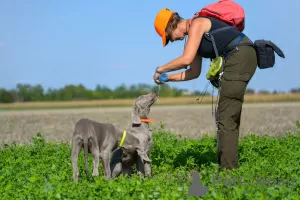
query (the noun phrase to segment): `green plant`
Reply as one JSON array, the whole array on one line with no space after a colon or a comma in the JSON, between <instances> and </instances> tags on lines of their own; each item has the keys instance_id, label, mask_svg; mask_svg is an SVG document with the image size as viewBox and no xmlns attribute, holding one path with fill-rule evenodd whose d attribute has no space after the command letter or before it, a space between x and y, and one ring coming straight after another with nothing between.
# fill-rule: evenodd
<instances>
[{"instance_id":1,"label":"green plant","mask_svg":"<svg viewBox=\"0 0 300 200\"><path fill-rule=\"evenodd\" d=\"M300 123L298 119L296 122L296 125L299 130L300 128Z\"/></svg>"},{"instance_id":2,"label":"green plant","mask_svg":"<svg viewBox=\"0 0 300 200\"><path fill-rule=\"evenodd\" d=\"M84 172L84 164L83 151L81 151L78 162L80 173L79 183L75 184L72 179L71 148L69 144L61 143L47 142L39 132L33 139L32 145L5 145L0 151L0 199L121 199L200 199L200 197L187 197L188 191L191 184L191 171L200 171L200 178L203 185L210 189L202 199L300 199L300 187L300 131L294 134L288 134L283 138L269 137L262 137L251 135L240 140L239 151L239 168L228 172L222 171L218 172L216 152L216 138L206 136L195 140L184 138L177 138L173 133L164 131L153 132L154 144L150 157L152 161L152 178L141 178L135 174L131 177L121 177L108 181L104 181L102 166L99 166L100 176L87 181ZM286 185L262 185L254 181L255 177L260 178L269 178L273 180L284 179ZM222 182L214 183L215 175L224 179L234 179L243 180L235 186L229 186ZM92 167L92 159L89 155L89 166Z\"/></svg>"}]
</instances>

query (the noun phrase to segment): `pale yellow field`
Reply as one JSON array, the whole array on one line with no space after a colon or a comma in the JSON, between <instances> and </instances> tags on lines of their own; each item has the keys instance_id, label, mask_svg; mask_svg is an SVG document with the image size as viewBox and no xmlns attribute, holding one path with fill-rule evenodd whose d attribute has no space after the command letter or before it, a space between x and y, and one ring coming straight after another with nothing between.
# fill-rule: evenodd
<instances>
[{"instance_id":1,"label":"pale yellow field","mask_svg":"<svg viewBox=\"0 0 300 200\"><path fill-rule=\"evenodd\" d=\"M4 104L0 104L0 109L10 109L14 108L18 109L27 108L49 108L54 107L58 108L69 107L78 107L109 106L131 106L135 99L113 99L109 100L103 100L81 101L74 101L42 102L34 102L20 103ZM272 102L291 102L300 101L300 93L296 94L274 94L264 95L266 94L245 95L245 103ZM157 104L164 105L179 105L194 104L198 104L197 100L198 96L192 96L188 97L172 97L164 98L160 97ZM206 104L212 102L212 96L204 96L201 104ZM214 96L214 101L216 101L216 96Z\"/></svg>"},{"instance_id":2,"label":"pale yellow field","mask_svg":"<svg viewBox=\"0 0 300 200\"><path fill-rule=\"evenodd\" d=\"M87 118L101 122L108 122L123 129L129 128L131 124L131 117L132 107L115 107L107 108L94 108L50 109L24 110L4 111L0 112L0 144L13 142L22 143L27 143L31 141L31 137L36 135L37 131L42 133L48 141L65 141L70 142L76 122L81 118ZM283 136L287 130L296 130L296 121L300 119L300 102L279 102L275 103L266 103L244 104L242 114L240 133L241 138L251 133L257 135L264 135ZM187 105L165 106L160 106L156 102L151 109L149 118L156 120L151 125L159 127L161 120L164 124L165 130L178 134L192 138L200 137L204 135L215 136L215 123L212 114L212 109L211 105Z\"/></svg>"}]
</instances>

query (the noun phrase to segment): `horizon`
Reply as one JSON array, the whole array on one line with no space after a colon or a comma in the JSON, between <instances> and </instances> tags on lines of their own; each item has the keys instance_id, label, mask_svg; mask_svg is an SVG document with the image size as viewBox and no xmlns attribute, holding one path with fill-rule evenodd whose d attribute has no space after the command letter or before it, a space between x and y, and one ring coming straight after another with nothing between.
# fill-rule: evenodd
<instances>
[{"instance_id":1,"label":"horizon","mask_svg":"<svg viewBox=\"0 0 300 200\"><path fill-rule=\"evenodd\" d=\"M215 1L205 0L201 1L191 0L188 4L167 0L162 3L154 2L142 2L136 1L130 4L123 2L116 3L93 1L88 3L68 1L37 2L32 1L20 2L14 1L0 2L0 24L2 28L0 35L0 64L2 72L0 76L1 83L0 88L14 89L18 83L34 85L41 84L45 90L49 88L58 89L70 84L76 85L81 84L88 89L95 89L97 84L106 86L112 89L124 84L127 86L139 84L146 84L155 85L152 77L156 67L167 63L181 55L184 47L184 41L172 43L165 47L162 46L161 39L155 31L153 23L156 14L162 7L167 7L178 12L184 18L188 18L203 7ZM299 75L300 71L297 58L297 51L300 41L296 39L300 31L300 27L296 21L299 16L300 1L292 0L285 4L278 0L250 1L235 0L245 9L246 17L246 26L244 32L251 40L262 39L272 40L284 53L286 58L282 59L275 52L275 67L261 70L257 67L256 73L248 85L247 89L289 92L293 88L300 88ZM205 75L209 66L209 59L204 59L202 67L202 73L198 79L184 82L168 82L168 86L191 91L203 91L207 82ZM289 34L285 32L288 26ZM207 89L211 91L211 84Z\"/></svg>"},{"instance_id":2,"label":"horizon","mask_svg":"<svg viewBox=\"0 0 300 200\"><path fill-rule=\"evenodd\" d=\"M148 83L125 84L121 83L121 84L114 87L110 87L106 85L100 84L98 84L93 87L89 88L85 86L86 85L80 83L78 84L67 84L61 87L57 87L57 88L52 87L44 88L41 84L37 84L33 85L25 83L19 83L23 85L29 85L32 87L39 85L43 87L44 91L44 93L47 93L49 89L50 90L59 90L64 89L69 86L72 86L77 87L81 84L85 89L94 91L97 90L98 85L99 86L107 88L113 91L122 86L125 86L126 90L129 90L130 87L133 86L145 85L153 88L158 87L154 82L154 84ZM295 91L300 91L300 87L292 87L286 91L282 91L277 89L271 90L263 89L258 89L247 87L246 89L246 93L253 89L254 93L266 92L273 93L273 92L280 93L295 93ZM204 90L196 89L195 90L191 89L191 90L184 88L177 87L173 85L173 86L168 83L166 83L167 87L177 90L181 90L184 92L190 92L195 93L200 92L200 93L204 92ZM11 88L1 88L0 86L0 89L6 89L6 91L17 90L17 84L15 87ZM213 89L208 86L208 88L206 88L205 92L211 93ZM216 91L216 87L214 90Z\"/></svg>"}]
</instances>

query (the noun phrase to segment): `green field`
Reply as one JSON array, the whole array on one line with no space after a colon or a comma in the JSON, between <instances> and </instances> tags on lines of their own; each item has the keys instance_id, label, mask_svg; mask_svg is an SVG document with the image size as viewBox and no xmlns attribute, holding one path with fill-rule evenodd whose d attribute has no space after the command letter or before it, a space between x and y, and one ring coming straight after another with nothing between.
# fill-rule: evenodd
<instances>
[{"instance_id":1,"label":"green field","mask_svg":"<svg viewBox=\"0 0 300 200\"><path fill-rule=\"evenodd\" d=\"M239 169L228 172L217 170L216 143L215 137L204 137L194 140L180 137L161 129L153 133L154 145L150 156L152 163L153 177L142 179L135 175L131 177L120 177L106 182L103 178L102 166L100 165L100 176L88 181L84 173L83 150L79 157L80 179L78 184L73 183L72 179L71 154L71 146L67 143L57 143L45 141L42 134L32 138L32 144L21 145L17 144L2 145L0 153L0 199L124 199L195 199L187 196L191 181L191 172L196 171L200 172L201 183L210 189L202 199L300 199L300 125L297 121L297 132L287 132L285 137L261 136L248 135L240 140L239 153ZM230 186L228 181L237 179L236 184ZM93 162L90 155L89 160L90 169ZM226 181L220 181L221 177ZM217 176L218 180L213 179Z\"/></svg>"}]
</instances>

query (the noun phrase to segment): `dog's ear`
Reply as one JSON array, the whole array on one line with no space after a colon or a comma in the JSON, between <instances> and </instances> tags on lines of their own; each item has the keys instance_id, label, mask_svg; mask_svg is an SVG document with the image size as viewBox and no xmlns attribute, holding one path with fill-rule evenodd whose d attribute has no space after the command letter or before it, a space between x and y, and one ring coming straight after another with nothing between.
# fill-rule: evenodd
<instances>
[{"instance_id":1,"label":"dog's ear","mask_svg":"<svg viewBox=\"0 0 300 200\"><path fill-rule=\"evenodd\" d=\"M137 100L136 100L133 105L132 113L131 115L131 119L133 124L137 124L140 125L141 123L141 122L140 118L138 114L140 109L138 105L136 103Z\"/></svg>"},{"instance_id":2,"label":"dog's ear","mask_svg":"<svg viewBox=\"0 0 300 200\"><path fill-rule=\"evenodd\" d=\"M122 158L123 153L123 149L122 148L118 148L112 152L111 161L110 160L111 169L113 165L114 167Z\"/></svg>"},{"instance_id":3,"label":"dog's ear","mask_svg":"<svg viewBox=\"0 0 300 200\"><path fill-rule=\"evenodd\" d=\"M122 168L123 168L122 164L122 160L123 150L122 148L117 148L114 152L113 150L113 155L112 155L110 163L111 173L111 177L114 178L118 176L122 173Z\"/></svg>"},{"instance_id":4,"label":"dog's ear","mask_svg":"<svg viewBox=\"0 0 300 200\"><path fill-rule=\"evenodd\" d=\"M142 149L138 147L136 150L138 154L141 158L143 161L151 162L151 161L148 156L146 152L142 150L140 150Z\"/></svg>"}]
</instances>

